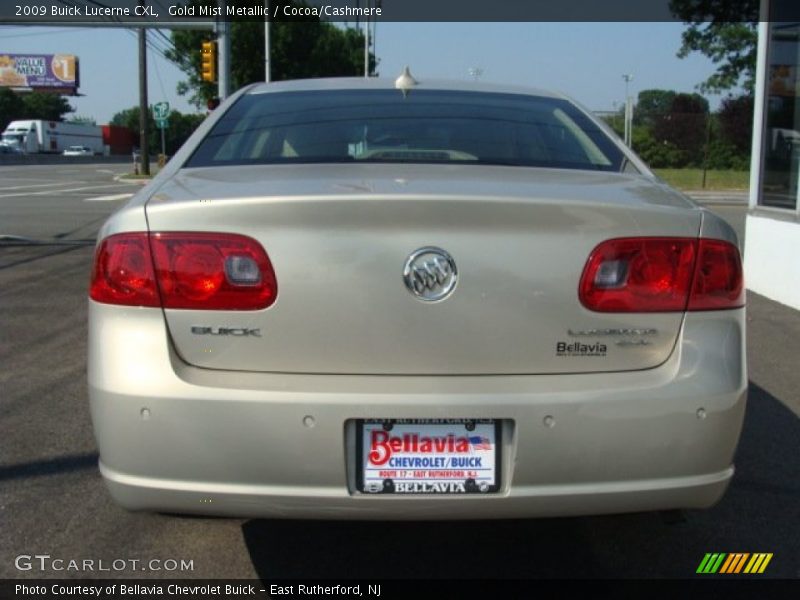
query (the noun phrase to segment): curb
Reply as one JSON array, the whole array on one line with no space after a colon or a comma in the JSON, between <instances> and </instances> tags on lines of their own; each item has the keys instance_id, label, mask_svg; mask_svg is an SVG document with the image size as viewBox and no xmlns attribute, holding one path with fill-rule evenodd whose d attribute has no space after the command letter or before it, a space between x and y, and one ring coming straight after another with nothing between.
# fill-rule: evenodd
<instances>
[{"instance_id":1,"label":"curb","mask_svg":"<svg viewBox=\"0 0 800 600\"><path fill-rule=\"evenodd\" d=\"M143 178L126 177L122 175L118 175L113 178L114 181L124 183L136 184L141 185L145 185L151 181L152 181L152 177L147 179Z\"/></svg>"},{"instance_id":2,"label":"curb","mask_svg":"<svg viewBox=\"0 0 800 600\"><path fill-rule=\"evenodd\" d=\"M723 190L718 191L696 190L682 191L687 196L696 202L704 204L735 205L747 206L749 203L749 192L744 190L731 190L727 191Z\"/></svg>"}]
</instances>

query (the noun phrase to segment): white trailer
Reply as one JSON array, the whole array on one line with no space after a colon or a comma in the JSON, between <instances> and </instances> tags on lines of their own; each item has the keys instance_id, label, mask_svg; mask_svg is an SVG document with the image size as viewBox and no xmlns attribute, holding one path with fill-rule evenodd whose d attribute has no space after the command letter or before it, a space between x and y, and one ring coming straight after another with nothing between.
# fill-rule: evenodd
<instances>
[{"instance_id":1,"label":"white trailer","mask_svg":"<svg viewBox=\"0 0 800 600\"><path fill-rule=\"evenodd\" d=\"M2 135L0 142L19 149L25 154L48 153L59 153L71 146L87 146L96 154L102 154L104 149L101 127L97 126L40 120L20 120L10 122Z\"/></svg>"}]
</instances>

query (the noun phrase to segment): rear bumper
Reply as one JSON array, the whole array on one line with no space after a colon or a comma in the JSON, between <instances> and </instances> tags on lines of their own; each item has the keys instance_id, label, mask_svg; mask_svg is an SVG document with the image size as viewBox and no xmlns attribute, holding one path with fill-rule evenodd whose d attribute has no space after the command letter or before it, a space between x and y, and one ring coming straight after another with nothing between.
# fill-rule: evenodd
<instances>
[{"instance_id":1,"label":"rear bumper","mask_svg":"<svg viewBox=\"0 0 800 600\"><path fill-rule=\"evenodd\" d=\"M106 306L90 302L89 391L101 472L115 501L128 509L239 516L344 519L427 519L498 518L590 514L711 506L722 496L733 474L732 463L744 416L747 381L744 354L744 310L688 314L674 352L662 366L644 371L578 375L435 377L285 375L210 371L187 366L171 351L160 310ZM355 418L441 418L445 417L503 419L502 486L498 494L459 496L377 496L355 493ZM554 418L554 426L544 425L545 416Z\"/></svg>"}]
</instances>

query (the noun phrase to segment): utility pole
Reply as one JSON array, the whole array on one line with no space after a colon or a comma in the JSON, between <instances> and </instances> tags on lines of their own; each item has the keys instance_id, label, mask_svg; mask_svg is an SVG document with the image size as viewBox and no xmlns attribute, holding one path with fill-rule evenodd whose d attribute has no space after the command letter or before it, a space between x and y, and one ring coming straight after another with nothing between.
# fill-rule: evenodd
<instances>
[{"instance_id":1,"label":"utility pole","mask_svg":"<svg viewBox=\"0 0 800 600\"><path fill-rule=\"evenodd\" d=\"M230 24L224 17L226 10L226 0L217 0L223 16L218 23L218 95L221 101L226 99L230 92Z\"/></svg>"},{"instance_id":2,"label":"utility pole","mask_svg":"<svg viewBox=\"0 0 800 600\"><path fill-rule=\"evenodd\" d=\"M139 105L140 111L139 118L140 140L140 157L143 175L150 175L147 127L149 114L147 82L146 29L140 28L138 33L139 51ZM144 5L141 0L139 5Z\"/></svg>"},{"instance_id":3,"label":"utility pole","mask_svg":"<svg viewBox=\"0 0 800 600\"><path fill-rule=\"evenodd\" d=\"M265 20L264 24L265 42L264 52L265 56L265 82L271 82L270 53L270 23L269 4L269 0L265 0Z\"/></svg>"}]
</instances>

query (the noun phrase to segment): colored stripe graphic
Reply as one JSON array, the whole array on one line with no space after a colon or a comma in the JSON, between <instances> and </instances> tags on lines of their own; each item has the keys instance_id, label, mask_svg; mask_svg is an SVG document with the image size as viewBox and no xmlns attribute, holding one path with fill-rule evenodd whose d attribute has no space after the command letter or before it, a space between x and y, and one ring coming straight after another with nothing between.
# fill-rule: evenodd
<instances>
[{"instance_id":1,"label":"colored stripe graphic","mask_svg":"<svg viewBox=\"0 0 800 600\"><path fill-rule=\"evenodd\" d=\"M696 573L705 573L705 569L707 565L710 560L711 554L707 553L706 553L703 559L698 567L696 571Z\"/></svg>"},{"instance_id":2,"label":"colored stripe graphic","mask_svg":"<svg viewBox=\"0 0 800 600\"><path fill-rule=\"evenodd\" d=\"M728 555L728 558L723 565L719 572L725 574L738 573L742 568L747 558L749 557L749 553L734 553Z\"/></svg>"},{"instance_id":3,"label":"colored stripe graphic","mask_svg":"<svg viewBox=\"0 0 800 600\"><path fill-rule=\"evenodd\" d=\"M746 553L742 554L741 558L736 567L734 572L737 574L740 573L747 559L750 555L749 553Z\"/></svg>"},{"instance_id":4,"label":"colored stripe graphic","mask_svg":"<svg viewBox=\"0 0 800 600\"><path fill-rule=\"evenodd\" d=\"M767 566L771 560L773 556L773 553L768 553L761 566L758 572L763 574Z\"/></svg>"},{"instance_id":5,"label":"colored stripe graphic","mask_svg":"<svg viewBox=\"0 0 800 600\"><path fill-rule=\"evenodd\" d=\"M743 573L759 574L764 572L773 555L772 553L758 553L753 555L752 559L748 564Z\"/></svg>"},{"instance_id":6,"label":"colored stripe graphic","mask_svg":"<svg viewBox=\"0 0 800 600\"><path fill-rule=\"evenodd\" d=\"M767 566L773 557L773 553L756 553L752 554L748 553L706 553L696 571L699 574L737 574L741 573L750 574L760 574L765 572Z\"/></svg>"},{"instance_id":7,"label":"colored stripe graphic","mask_svg":"<svg viewBox=\"0 0 800 600\"><path fill-rule=\"evenodd\" d=\"M738 563L739 554L729 554L727 558L720 569L720 573L728 573L730 569L734 566L737 561Z\"/></svg>"},{"instance_id":8,"label":"colored stripe graphic","mask_svg":"<svg viewBox=\"0 0 800 600\"><path fill-rule=\"evenodd\" d=\"M707 553L696 572L706 574L716 574L719 568L726 556L726 553Z\"/></svg>"},{"instance_id":9,"label":"colored stripe graphic","mask_svg":"<svg viewBox=\"0 0 800 600\"><path fill-rule=\"evenodd\" d=\"M713 565L710 571L710 573L717 573L717 572L726 556L726 554L725 553L721 553L714 564Z\"/></svg>"}]
</instances>

